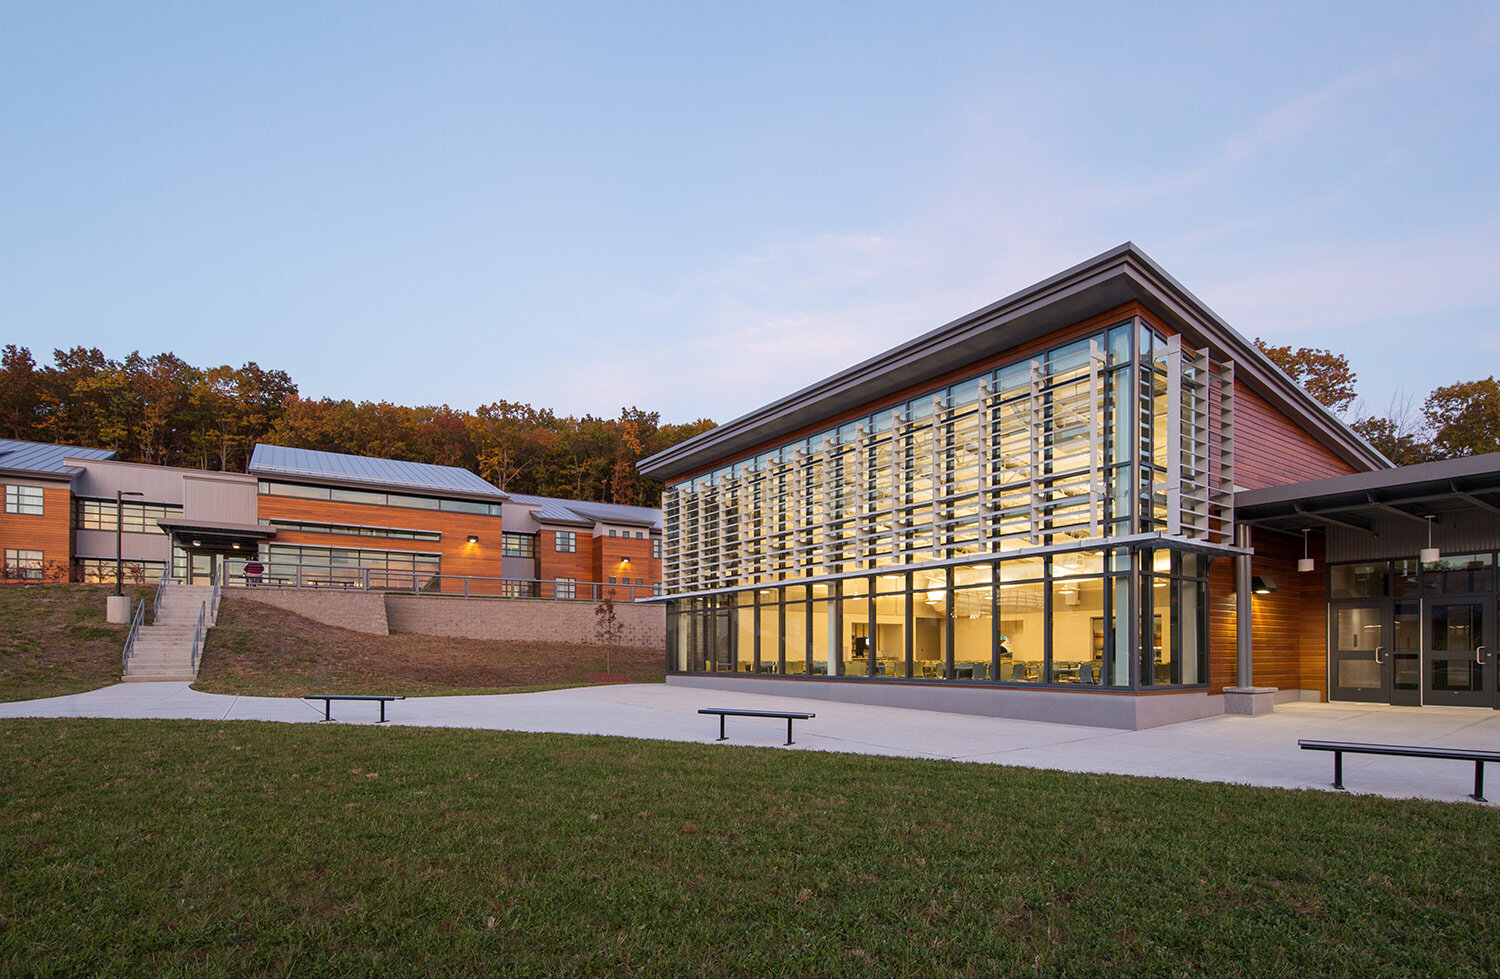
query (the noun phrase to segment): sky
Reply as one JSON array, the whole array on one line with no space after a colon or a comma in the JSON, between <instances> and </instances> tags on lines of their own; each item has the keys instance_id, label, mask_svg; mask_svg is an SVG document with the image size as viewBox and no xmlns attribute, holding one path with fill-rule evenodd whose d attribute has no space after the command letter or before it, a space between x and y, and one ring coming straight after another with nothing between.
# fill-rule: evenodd
<instances>
[{"instance_id":1,"label":"sky","mask_svg":"<svg viewBox=\"0 0 1500 979\"><path fill-rule=\"evenodd\" d=\"M55 347L98 346L110 357L171 351L196 366L254 362L289 372L304 396L472 407L501 399L605 417L635 405L674 421L731 418L1130 240L1244 335L1347 354L1359 378L1356 414L1381 414L1436 387L1500 372L1500 3L1015 4L761 3L141 3L0 4L0 342L26 345L45 363Z\"/></svg>"}]
</instances>

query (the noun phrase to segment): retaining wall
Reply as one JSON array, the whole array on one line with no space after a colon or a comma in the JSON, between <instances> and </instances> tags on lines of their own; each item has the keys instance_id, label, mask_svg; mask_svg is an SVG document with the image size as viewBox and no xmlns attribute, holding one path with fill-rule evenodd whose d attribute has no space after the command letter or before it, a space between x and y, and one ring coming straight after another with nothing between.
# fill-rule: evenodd
<instances>
[{"instance_id":1,"label":"retaining wall","mask_svg":"<svg viewBox=\"0 0 1500 979\"><path fill-rule=\"evenodd\" d=\"M387 635L390 631L384 594L364 591L261 587L225 587L222 594L229 597L244 598L284 609L319 623L370 634Z\"/></svg>"},{"instance_id":2,"label":"retaining wall","mask_svg":"<svg viewBox=\"0 0 1500 979\"><path fill-rule=\"evenodd\" d=\"M598 644L595 602L475 597L429 596L389 594L385 599L390 632L465 638ZM619 645L665 649L665 608L662 604L640 605L617 602L613 607L621 627Z\"/></svg>"}]
</instances>

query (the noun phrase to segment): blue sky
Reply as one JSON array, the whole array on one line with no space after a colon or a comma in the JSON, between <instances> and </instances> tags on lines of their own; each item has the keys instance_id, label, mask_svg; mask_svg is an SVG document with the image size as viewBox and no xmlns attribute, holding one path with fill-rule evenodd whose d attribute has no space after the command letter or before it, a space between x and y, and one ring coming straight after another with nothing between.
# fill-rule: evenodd
<instances>
[{"instance_id":1,"label":"blue sky","mask_svg":"<svg viewBox=\"0 0 1500 979\"><path fill-rule=\"evenodd\" d=\"M253 361L289 371L305 394L467 407L504 397L578 414L641 405L674 420L729 418L1130 239L1245 334L1348 353L1368 411L1500 369L1500 4L675 4L303 3L12 4L0 12L0 337L47 358L53 346L98 345L110 356L171 350L196 365Z\"/></svg>"}]
</instances>

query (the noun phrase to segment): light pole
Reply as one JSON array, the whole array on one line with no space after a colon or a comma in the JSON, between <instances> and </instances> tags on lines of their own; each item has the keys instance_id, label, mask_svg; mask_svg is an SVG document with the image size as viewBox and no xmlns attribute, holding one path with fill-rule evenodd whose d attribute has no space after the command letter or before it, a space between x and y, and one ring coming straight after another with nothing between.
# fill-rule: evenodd
<instances>
[{"instance_id":1,"label":"light pole","mask_svg":"<svg viewBox=\"0 0 1500 979\"><path fill-rule=\"evenodd\" d=\"M144 495L142 492L117 490L117 511L116 515L117 547L116 587L114 593L117 597L122 595L123 571L123 555L122 551L123 507L122 500L125 495L140 497Z\"/></svg>"}]
</instances>

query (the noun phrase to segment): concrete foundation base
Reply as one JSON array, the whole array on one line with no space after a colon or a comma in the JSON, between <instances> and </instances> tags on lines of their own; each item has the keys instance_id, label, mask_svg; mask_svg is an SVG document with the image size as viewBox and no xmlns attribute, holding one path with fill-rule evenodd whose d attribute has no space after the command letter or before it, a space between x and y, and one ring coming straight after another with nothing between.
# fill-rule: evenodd
<instances>
[{"instance_id":1,"label":"concrete foundation base","mask_svg":"<svg viewBox=\"0 0 1500 979\"><path fill-rule=\"evenodd\" d=\"M820 679L801 677L760 677L723 673L719 674L669 674L665 681L670 685L696 687L728 693L737 692L976 715L1133 730L1150 728L1224 713L1224 698L1205 690L1146 694L1104 691L1038 690L944 683L919 683L856 679ZM712 704L705 701L704 706L729 706L733 704Z\"/></svg>"},{"instance_id":2,"label":"concrete foundation base","mask_svg":"<svg viewBox=\"0 0 1500 979\"><path fill-rule=\"evenodd\" d=\"M1258 715L1272 712L1278 692L1277 687L1226 687L1224 691L1224 713L1247 715Z\"/></svg>"},{"instance_id":3,"label":"concrete foundation base","mask_svg":"<svg viewBox=\"0 0 1500 979\"><path fill-rule=\"evenodd\" d=\"M106 622L113 624L128 624L131 619L131 597L122 595L120 596L108 596L106 604Z\"/></svg>"}]
</instances>

